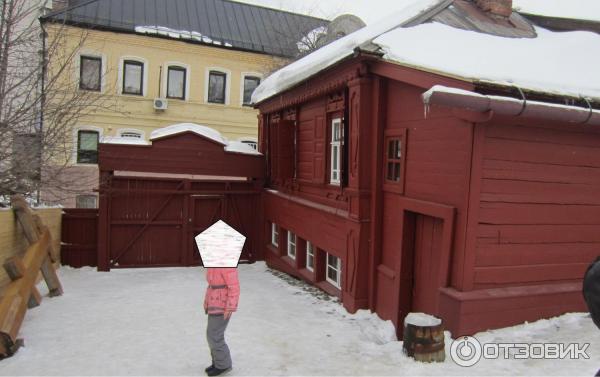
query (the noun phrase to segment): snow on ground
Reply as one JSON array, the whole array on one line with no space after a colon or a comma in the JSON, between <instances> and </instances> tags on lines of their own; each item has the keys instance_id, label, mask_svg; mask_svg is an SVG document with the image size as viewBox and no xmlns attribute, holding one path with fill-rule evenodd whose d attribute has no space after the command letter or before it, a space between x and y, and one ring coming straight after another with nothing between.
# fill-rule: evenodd
<instances>
[{"instance_id":1,"label":"snow on ground","mask_svg":"<svg viewBox=\"0 0 600 377\"><path fill-rule=\"evenodd\" d=\"M393 341L393 326L365 310L349 316L337 302L313 288L279 273L273 273L262 263L240 266L241 297L238 312L234 314L226 334L232 352L234 368L230 375L575 375L592 376L600 366L600 333L586 313L574 313L550 320L477 334L479 341L528 342L590 342L590 360L555 361L545 360L484 360L470 368L458 367L448 357L445 363L427 364L418 363L402 355L401 342ZM58 271L66 292L62 297L44 299L41 306L28 312L20 333L27 345L13 357L0 362L0 375L204 375L203 369L211 362L205 336L206 317L202 309L203 296L206 285L203 267L193 268L113 270L109 273L100 273L91 268L78 269L62 268ZM39 287L42 293L46 292L42 283ZM451 341L447 336L447 351Z\"/></svg>"}]
</instances>

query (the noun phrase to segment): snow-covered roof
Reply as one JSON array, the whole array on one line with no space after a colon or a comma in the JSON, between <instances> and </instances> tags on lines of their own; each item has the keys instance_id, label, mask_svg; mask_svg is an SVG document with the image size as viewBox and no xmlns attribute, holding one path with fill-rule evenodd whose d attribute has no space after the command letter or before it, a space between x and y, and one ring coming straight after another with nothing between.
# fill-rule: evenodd
<instances>
[{"instance_id":1,"label":"snow-covered roof","mask_svg":"<svg viewBox=\"0 0 600 377\"><path fill-rule=\"evenodd\" d=\"M433 0L412 0L407 6L382 20L336 41L279 70L266 79L254 92L253 102L258 103L292 87L339 62L352 54L356 48L372 43L379 47L384 59L391 62L469 81L484 81L503 85L516 86L530 90L556 94L600 98L600 35L589 32L554 32L536 27L537 38L509 38L459 29L439 23L426 23L411 27L401 27L442 2Z\"/></svg>"},{"instance_id":2,"label":"snow-covered roof","mask_svg":"<svg viewBox=\"0 0 600 377\"><path fill-rule=\"evenodd\" d=\"M385 53L384 59L400 64L454 76L471 81L484 81L547 93L600 98L600 35L589 32L554 32L536 27L537 38L506 38L459 29L436 23L428 23L409 28L399 28L375 38L374 43L380 46Z\"/></svg>"},{"instance_id":3,"label":"snow-covered roof","mask_svg":"<svg viewBox=\"0 0 600 377\"><path fill-rule=\"evenodd\" d=\"M600 22L600 1L596 0L514 0L513 4L513 8L519 12L528 14L559 18L564 18L596 21Z\"/></svg>"},{"instance_id":4,"label":"snow-covered roof","mask_svg":"<svg viewBox=\"0 0 600 377\"><path fill-rule=\"evenodd\" d=\"M378 36L412 20L423 12L443 2L443 0L407 0L406 5L379 22L372 24L333 42L296 61L277 71L264 80L256 89L252 96L252 103L258 103L276 94L292 87L308 78L352 55L356 48L371 41Z\"/></svg>"},{"instance_id":5,"label":"snow-covered roof","mask_svg":"<svg viewBox=\"0 0 600 377\"><path fill-rule=\"evenodd\" d=\"M143 139L139 138L124 137L118 136L104 136L101 141L102 143L107 144L111 144L134 145L149 145L151 144L147 141Z\"/></svg>"},{"instance_id":6,"label":"snow-covered roof","mask_svg":"<svg viewBox=\"0 0 600 377\"><path fill-rule=\"evenodd\" d=\"M218 131L206 126L196 124L192 123L181 123L166 127L155 130L151 133L150 140L154 140L186 132L192 132L199 135L212 140L216 142L225 146L228 144L227 139L221 135Z\"/></svg>"},{"instance_id":7,"label":"snow-covered roof","mask_svg":"<svg viewBox=\"0 0 600 377\"><path fill-rule=\"evenodd\" d=\"M180 30L173 29L168 27L160 26L135 26L135 32L142 34L159 35L167 37L176 39L191 40L204 43L218 45L218 46L233 47L232 43L224 42L211 38L208 36L196 31Z\"/></svg>"}]
</instances>

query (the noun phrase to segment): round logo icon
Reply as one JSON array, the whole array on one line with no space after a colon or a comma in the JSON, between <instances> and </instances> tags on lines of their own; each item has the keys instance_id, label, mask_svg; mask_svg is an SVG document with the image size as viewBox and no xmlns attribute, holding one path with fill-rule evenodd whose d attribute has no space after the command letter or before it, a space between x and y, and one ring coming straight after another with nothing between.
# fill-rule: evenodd
<instances>
[{"instance_id":1,"label":"round logo icon","mask_svg":"<svg viewBox=\"0 0 600 377\"><path fill-rule=\"evenodd\" d=\"M476 338L469 336L464 336L454 340L451 346L450 354L453 361L457 364L463 367L469 367L474 365L482 358L482 347L480 343Z\"/></svg>"}]
</instances>

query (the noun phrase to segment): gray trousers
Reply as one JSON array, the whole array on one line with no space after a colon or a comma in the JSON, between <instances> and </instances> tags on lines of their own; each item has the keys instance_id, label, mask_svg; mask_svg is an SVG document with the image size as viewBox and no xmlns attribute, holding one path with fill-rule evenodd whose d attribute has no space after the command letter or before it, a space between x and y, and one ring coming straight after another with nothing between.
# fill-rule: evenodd
<instances>
[{"instance_id":1,"label":"gray trousers","mask_svg":"<svg viewBox=\"0 0 600 377\"><path fill-rule=\"evenodd\" d=\"M227 369L232 367L232 362L229 349L225 341L224 334L229 321L229 319L225 320L223 314L216 315L210 314L208 315L207 334L207 340L209 345L214 366L219 369Z\"/></svg>"}]
</instances>

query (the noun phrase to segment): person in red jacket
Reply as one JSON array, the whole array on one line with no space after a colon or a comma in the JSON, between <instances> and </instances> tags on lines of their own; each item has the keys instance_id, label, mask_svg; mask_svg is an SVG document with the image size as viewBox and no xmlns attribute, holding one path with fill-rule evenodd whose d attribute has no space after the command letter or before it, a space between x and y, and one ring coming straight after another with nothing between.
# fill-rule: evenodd
<instances>
[{"instance_id":1,"label":"person in red jacket","mask_svg":"<svg viewBox=\"0 0 600 377\"><path fill-rule=\"evenodd\" d=\"M208 376L219 376L229 371L232 367L232 362L229 348L225 341L224 334L232 313L236 311L238 305L240 290L237 268L206 268L206 276L208 284L205 296L204 303L205 314L208 314L207 335L207 340L210 348L212 360L212 364L205 369Z\"/></svg>"}]
</instances>

